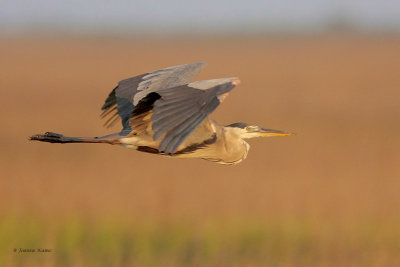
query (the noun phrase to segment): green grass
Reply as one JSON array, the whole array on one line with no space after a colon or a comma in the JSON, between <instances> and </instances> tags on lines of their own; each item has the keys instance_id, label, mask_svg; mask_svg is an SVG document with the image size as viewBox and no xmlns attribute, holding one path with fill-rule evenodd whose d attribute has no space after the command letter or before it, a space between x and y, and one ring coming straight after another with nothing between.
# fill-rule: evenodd
<instances>
[{"instance_id":1,"label":"green grass","mask_svg":"<svg viewBox=\"0 0 400 267\"><path fill-rule=\"evenodd\" d=\"M77 219L44 221L27 218L13 218L9 217L0 219L0 266L41 266L45 264L59 266L235 266L390 266L400 263L400 226L396 222L385 227L372 223L346 230L327 227L319 227L301 220L285 222L241 221L217 221L205 223L181 222L158 223L142 221L84 220ZM53 250L46 253L13 252L14 248L35 249L40 248Z\"/></svg>"}]
</instances>

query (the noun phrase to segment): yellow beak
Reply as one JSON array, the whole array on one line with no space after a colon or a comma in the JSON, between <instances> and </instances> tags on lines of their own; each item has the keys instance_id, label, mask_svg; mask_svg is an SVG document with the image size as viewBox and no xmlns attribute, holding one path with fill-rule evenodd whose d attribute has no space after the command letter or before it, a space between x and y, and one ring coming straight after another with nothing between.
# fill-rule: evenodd
<instances>
[{"instance_id":1,"label":"yellow beak","mask_svg":"<svg viewBox=\"0 0 400 267\"><path fill-rule=\"evenodd\" d=\"M260 133L261 136L269 137L276 136L292 136L296 134L289 132L288 132L277 130L261 128Z\"/></svg>"}]
</instances>

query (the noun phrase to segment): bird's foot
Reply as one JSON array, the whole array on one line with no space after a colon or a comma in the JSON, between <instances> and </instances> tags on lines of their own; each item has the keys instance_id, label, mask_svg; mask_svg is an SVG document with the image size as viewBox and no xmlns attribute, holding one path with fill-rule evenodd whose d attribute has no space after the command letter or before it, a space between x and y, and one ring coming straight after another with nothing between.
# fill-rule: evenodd
<instances>
[{"instance_id":1,"label":"bird's foot","mask_svg":"<svg viewBox=\"0 0 400 267\"><path fill-rule=\"evenodd\" d=\"M55 143L61 143L66 140L64 140L64 135L51 132L47 132L44 134L40 134L34 135L29 138L30 140L46 142Z\"/></svg>"}]
</instances>

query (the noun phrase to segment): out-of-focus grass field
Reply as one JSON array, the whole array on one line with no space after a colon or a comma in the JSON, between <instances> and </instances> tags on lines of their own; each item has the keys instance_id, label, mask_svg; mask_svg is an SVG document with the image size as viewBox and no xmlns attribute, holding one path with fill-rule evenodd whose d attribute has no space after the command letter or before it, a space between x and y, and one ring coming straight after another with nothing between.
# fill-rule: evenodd
<instances>
[{"instance_id":1,"label":"out-of-focus grass field","mask_svg":"<svg viewBox=\"0 0 400 267\"><path fill-rule=\"evenodd\" d=\"M318 37L293 37L156 40L89 38L0 39L0 104L1 108L0 157L0 266L400 266L400 37L322 36ZM249 140L252 147L247 160L237 166L226 166L200 160L175 160L107 145L61 145L28 142L27 137L40 132L53 131L73 136L97 136L117 131L118 127L108 130L103 128L99 116L103 101L119 80L159 68L196 61L209 63L197 78L204 79L237 76L243 81L211 117L224 124L243 121L270 128L297 132L295 137ZM14 253L13 249L51 249L46 253Z\"/></svg>"}]
</instances>

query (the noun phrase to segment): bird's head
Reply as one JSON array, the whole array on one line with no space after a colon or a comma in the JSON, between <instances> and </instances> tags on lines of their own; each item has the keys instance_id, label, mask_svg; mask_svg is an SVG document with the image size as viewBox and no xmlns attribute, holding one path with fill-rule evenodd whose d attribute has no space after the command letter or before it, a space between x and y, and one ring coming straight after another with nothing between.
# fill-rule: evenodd
<instances>
[{"instance_id":1,"label":"bird's head","mask_svg":"<svg viewBox=\"0 0 400 267\"><path fill-rule=\"evenodd\" d=\"M235 123L225 126L227 127L231 127L233 131L235 131L242 139L246 139L258 137L263 137L282 136L291 136L295 134L293 133L277 130L262 128L258 126L250 125L246 123L240 122L236 123Z\"/></svg>"}]
</instances>

